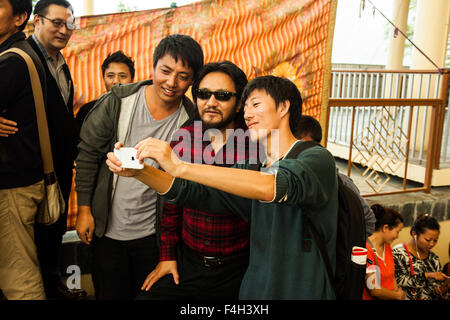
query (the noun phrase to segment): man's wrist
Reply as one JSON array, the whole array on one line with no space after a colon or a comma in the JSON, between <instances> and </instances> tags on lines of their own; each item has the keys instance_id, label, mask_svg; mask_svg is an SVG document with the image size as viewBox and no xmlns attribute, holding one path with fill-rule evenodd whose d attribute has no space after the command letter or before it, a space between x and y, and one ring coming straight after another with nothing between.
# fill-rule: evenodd
<instances>
[{"instance_id":1,"label":"man's wrist","mask_svg":"<svg viewBox=\"0 0 450 320\"><path fill-rule=\"evenodd\" d=\"M84 206L78 206L78 215L89 214L90 214L90 206L82 205Z\"/></svg>"},{"instance_id":2,"label":"man's wrist","mask_svg":"<svg viewBox=\"0 0 450 320\"><path fill-rule=\"evenodd\" d=\"M181 163L177 165L173 176L176 178L178 178L183 179L188 171L189 167L189 163L183 162L181 162Z\"/></svg>"}]
</instances>

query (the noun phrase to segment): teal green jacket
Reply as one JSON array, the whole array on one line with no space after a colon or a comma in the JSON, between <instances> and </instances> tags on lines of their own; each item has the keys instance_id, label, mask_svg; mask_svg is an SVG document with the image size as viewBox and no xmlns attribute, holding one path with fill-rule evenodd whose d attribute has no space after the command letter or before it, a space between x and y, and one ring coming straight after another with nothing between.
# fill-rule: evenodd
<instances>
[{"instance_id":1,"label":"teal green jacket","mask_svg":"<svg viewBox=\"0 0 450 320\"><path fill-rule=\"evenodd\" d=\"M232 211L250 222L251 229L250 242L250 259L248 268L242 282L239 295L240 299L274 300L281 299L335 299L334 293L323 261L318 248L313 241L311 252L302 251L303 229L303 215L307 214L315 225L324 240L333 269L336 263L336 243L338 202L337 177L334 158L329 151L321 147L314 147L301 152L297 159L283 159L275 163L268 169L276 175L276 193L273 201L268 202L246 199L182 179L175 179L170 189L165 195L167 201L191 208L206 209L210 212L219 213ZM235 168L248 169L250 164L235 165Z\"/></svg>"}]
</instances>

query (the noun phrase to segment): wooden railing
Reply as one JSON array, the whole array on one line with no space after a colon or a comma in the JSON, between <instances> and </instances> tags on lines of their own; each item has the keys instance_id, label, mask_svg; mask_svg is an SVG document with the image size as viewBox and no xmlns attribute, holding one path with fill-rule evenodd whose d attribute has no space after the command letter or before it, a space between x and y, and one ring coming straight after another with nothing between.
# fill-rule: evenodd
<instances>
[{"instance_id":1,"label":"wooden railing","mask_svg":"<svg viewBox=\"0 0 450 320\"><path fill-rule=\"evenodd\" d=\"M433 160L433 167L450 166L450 114L448 105L449 85L449 69L439 71L417 70L333 70L330 88L330 108L339 101L354 101L370 99L380 100L386 103L388 99L411 101L415 99L425 103L431 99L436 99L440 101L442 106L439 110L433 124L436 128L435 137L436 148ZM350 120L350 114L357 119L357 127L363 125L371 115L368 108L359 108L352 111L349 107L342 106L341 108L329 110L328 115L331 120L330 127L326 127L326 136L328 142L349 146L348 124ZM427 160L428 155L425 138L417 128L429 126L430 121L428 112L421 116L416 112L412 121L412 132L411 143L419 147L411 149L410 160L419 164L424 164ZM397 110L396 117L404 118L408 107L401 106ZM404 122L403 118L396 120Z\"/></svg>"},{"instance_id":2,"label":"wooden railing","mask_svg":"<svg viewBox=\"0 0 450 320\"><path fill-rule=\"evenodd\" d=\"M406 192L424 191L429 193L431 189L431 181L436 153L437 145L435 141L437 133L437 118L443 107L443 101L439 99L329 99L329 108L347 108L351 110L351 116L348 155L348 174L350 177L352 165L372 189L374 193L364 194L366 196L392 194ZM412 135L413 119L420 106L430 111L430 126L425 129L424 136L428 135L428 140L425 173L423 187L417 188L407 188L408 172L410 161ZM398 175L403 176L403 188L397 191L383 192L382 187L390 180L390 175ZM371 120L364 126L358 128L355 118L360 108L373 110ZM406 123L399 122L395 115L400 108L407 109ZM386 176L385 181L380 181L380 173ZM398 171L403 168L403 172Z\"/></svg>"}]
</instances>

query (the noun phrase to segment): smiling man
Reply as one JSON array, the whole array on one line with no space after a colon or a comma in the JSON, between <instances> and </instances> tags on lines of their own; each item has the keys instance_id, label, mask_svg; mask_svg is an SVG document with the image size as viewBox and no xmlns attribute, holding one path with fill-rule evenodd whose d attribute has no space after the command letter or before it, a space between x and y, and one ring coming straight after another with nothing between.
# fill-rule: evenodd
<instances>
[{"instance_id":1,"label":"smiling man","mask_svg":"<svg viewBox=\"0 0 450 320\"><path fill-rule=\"evenodd\" d=\"M87 244L92 244L94 263L93 278L97 299L132 299L141 287L149 271L154 269L158 261L158 250L155 232L156 211L162 209L162 203L154 190L139 182L112 176L105 163L106 156L116 141L124 141L127 146L133 146L147 137L154 137L168 142L173 132L195 116L195 107L185 94L203 64L203 53L199 44L189 36L177 34L168 36L162 40L155 49L153 56L153 79L120 86L114 86L111 91L100 98L86 118L80 132L79 154L76 160L76 187L79 211L76 229L81 240ZM147 165L157 165L150 160Z\"/></svg>"}]
</instances>

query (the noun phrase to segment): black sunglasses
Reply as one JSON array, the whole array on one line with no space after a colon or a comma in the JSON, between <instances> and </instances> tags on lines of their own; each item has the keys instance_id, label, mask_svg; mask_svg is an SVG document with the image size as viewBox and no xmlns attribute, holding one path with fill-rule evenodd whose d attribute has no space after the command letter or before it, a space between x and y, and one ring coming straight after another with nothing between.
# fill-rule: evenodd
<instances>
[{"instance_id":1,"label":"black sunglasses","mask_svg":"<svg viewBox=\"0 0 450 320\"><path fill-rule=\"evenodd\" d=\"M215 99L219 101L229 101L232 97L238 95L235 93L231 92L222 90L216 91L212 91L205 89L198 89L196 90L195 91L196 97L202 100L206 100L210 99L211 95L214 95Z\"/></svg>"}]
</instances>

